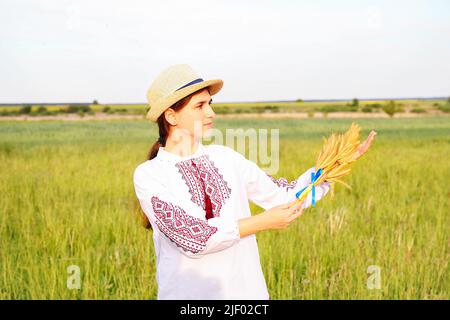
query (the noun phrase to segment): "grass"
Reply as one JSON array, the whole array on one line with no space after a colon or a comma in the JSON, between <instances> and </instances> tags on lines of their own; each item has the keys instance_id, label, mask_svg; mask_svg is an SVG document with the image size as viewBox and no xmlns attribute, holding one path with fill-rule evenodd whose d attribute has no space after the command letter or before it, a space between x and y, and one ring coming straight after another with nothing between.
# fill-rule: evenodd
<instances>
[{"instance_id":1,"label":"grass","mask_svg":"<svg viewBox=\"0 0 450 320\"><path fill-rule=\"evenodd\" d=\"M0 122L0 191L2 195L0 222L0 299L152 299L156 297L155 259L151 233L142 228L137 217L138 207L132 184L132 173L137 164L143 161L157 133L156 127L147 121L116 121L42 122ZM365 135L373 128L379 132L369 153L353 166L352 174L345 180L353 187L353 192L337 185L335 198L326 197L286 230L258 233L258 243L262 266L272 299L449 299L449 236L450 122L445 118L422 119L357 119ZM291 181L314 164L322 143L321 137L348 128L352 119L311 119L299 120L239 119L227 120L217 120L216 128L280 128L280 170L276 177L286 176ZM67 283L69 265L78 265L81 271L81 290L68 290ZM373 264L381 269L381 290L367 289L368 268ZM253 213L263 210L251 204Z\"/></svg>"}]
</instances>

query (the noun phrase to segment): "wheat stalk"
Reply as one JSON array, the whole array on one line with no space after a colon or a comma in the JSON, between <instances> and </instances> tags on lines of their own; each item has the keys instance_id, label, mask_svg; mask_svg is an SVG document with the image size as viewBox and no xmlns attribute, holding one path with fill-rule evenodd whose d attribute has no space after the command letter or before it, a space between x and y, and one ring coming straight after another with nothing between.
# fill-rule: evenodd
<instances>
[{"instance_id":1,"label":"wheat stalk","mask_svg":"<svg viewBox=\"0 0 450 320\"><path fill-rule=\"evenodd\" d=\"M358 149L360 145L360 126L354 123L352 123L349 129L343 134L339 134L333 133L328 139L324 139L324 144L317 159L315 168L317 172L320 168L322 171L321 175L301 193L297 200L298 201L304 200L311 191L313 186L317 186L326 181L333 187L336 182L341 184L350 189L352 188L346 183L341 180L341 178L351 173L350 165L358 158Z\"/></svg>"}]
</instances>

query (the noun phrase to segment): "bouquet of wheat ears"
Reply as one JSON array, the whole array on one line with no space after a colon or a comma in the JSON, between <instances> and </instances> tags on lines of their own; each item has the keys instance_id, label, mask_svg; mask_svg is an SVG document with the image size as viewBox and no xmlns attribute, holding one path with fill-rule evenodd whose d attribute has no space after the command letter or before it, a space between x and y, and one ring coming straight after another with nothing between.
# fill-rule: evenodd
<instances>
[{"instance_id":1,"label":"bouquet of wheat ears","mask_svg":"<svg viewBox=\"0 0 450 320\"><path fill-rule=\"evenodd\" d=\"M351 190L351 187L340 179L349 174L351 170L351 165L365 153L369 147L376 133L373 129L364 143L360 144L360 126L354 123L352 123L348 131L343 134L339 134L333 133L328 139L324 139L324 145L318 156L315 168L317 172L312 172L311 177L311 183L296 194L297 199L296 203L305 199L310 192L312 192L312 207L315 203L315 187L324 182L329 182L333 190L335 182L340 183Z\"/></svg>"}]
</instances>

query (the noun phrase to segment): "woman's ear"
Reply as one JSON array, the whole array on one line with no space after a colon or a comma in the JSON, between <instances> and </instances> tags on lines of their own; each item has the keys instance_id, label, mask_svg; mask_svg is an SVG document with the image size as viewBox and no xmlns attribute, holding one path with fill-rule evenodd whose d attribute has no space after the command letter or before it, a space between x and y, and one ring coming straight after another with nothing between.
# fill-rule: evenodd
<instances>
[{"instance_id":1,"label":"woman's ear","mask_svg":"<svg viewBox=\"0 0 450 320\"><path fill-rule=\"evenodd\" d=\"M173 126L175 126L177 121L176 122L175 111L173 109L169 108L164 112L164 114L165 118L168 123Z\"/></svg>"}]
</instances>

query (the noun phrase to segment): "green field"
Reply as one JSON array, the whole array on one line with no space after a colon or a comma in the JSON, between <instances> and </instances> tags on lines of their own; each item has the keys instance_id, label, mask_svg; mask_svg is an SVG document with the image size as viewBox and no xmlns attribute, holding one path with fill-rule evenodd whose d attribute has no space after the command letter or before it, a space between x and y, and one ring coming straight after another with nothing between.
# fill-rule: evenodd
<instances>
[{"instance_id":1,"label":"green field","mask_svg":"<svg viewBox=\"0 0 450 320\"><path fill-rule=\"evenodd\" d=\"M156 295L155 260L151 234L141 226L138 215L139 207L133 190L132 175L135 167L143 161L157 134L156 126L146 121L86 121L0 122L1 213L0 218L0 299L154 299ZM307 211L287 230L260 232L257 237L263 270L272 299L450 299L449 247L450 212L450 121L445 117L406 119L357 119L365 136L372 128L379 132L369 152L353 168L353 173L345 180L353 187L353 191L337 186L334 198L328 196ZM280 128L281 150L280 173L274 176L293 179L313 165L322 143L322 136L347 129L352 120L342 119L271 120L267 119L216 120L216 128ZM69 265L78 265L81 271L81 290L69 290L66 285ZM381 289L367 288L368 266L378 266L381 273ZM253 213L263 210L252 205Z\"/></svg>"}]
</instances>

